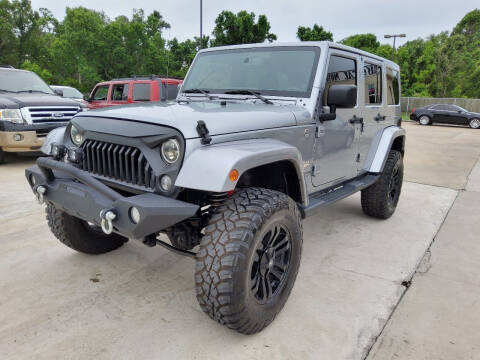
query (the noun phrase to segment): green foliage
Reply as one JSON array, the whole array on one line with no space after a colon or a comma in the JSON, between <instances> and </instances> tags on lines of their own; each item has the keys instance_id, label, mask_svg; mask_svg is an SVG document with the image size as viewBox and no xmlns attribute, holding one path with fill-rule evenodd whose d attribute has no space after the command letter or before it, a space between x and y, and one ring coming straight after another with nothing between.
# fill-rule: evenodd
<instances>
[{"instance_id":1,"label":"green foliage","mask_svg":"<svg viewBox=\"0 0 480 360\"><path fill-rule=\"evenodd\" d=\"M313 28L299 26L297 30L297 38L302 41L333 41L333 35L331 32L327 31L321 26L314 24Z\"/></svg>"},{"instance_id":2,"label":"green foliage","mask_svg":"<svg viewBox=\"0 0 480 360\"><path fill-rule=\"evenodd\" d=\"M375 35L369 33L367 34L361 34L353 35L344 39L339 42L345 45L360 49L368 52L375 53L376 49L380 48L380 44Z\"/></svg>"},{"instance_id":3,"label":"green foliage","mask_svg":"<svg viewBox=\"0 0 480 360\"><path fill-rule=\"evenodd\" d=\"M211 46L251 43L259 43L276 40L276 35L270 32L270 24L266 16L242 11L236 14L223 10L217 17L212 37L204 36L201 45L198 37L180 42L175 38L167 42L163 36L163 31L171 27L157 10L148 15L142 10L134 10L130 17L120 16L111 21L104 13L80 7L67 8L63 21L59 22L49 10L43 8L36 10L32 8L30 0L0 0L0 64L8 64L35 72L50 84L63 84L77 87L81 92L89 92L97 82L118 77L145 74L184 76L199 49ZM412 40L399 47L395 53L390 45L381 45L374 34L357 34L343 39L341 43L361 49L395 61L401 66L403 96L463 97L480 98L480 14L480 10L476 9L467 14L454 28L451 33L445 32L422 39ZM299 26L297 30L297 37L303 41L333 40L333 34L315 23L312 28Z\"/></svg>"},{"instance_id":4,"label":"green foliage","mask_svg":"<svg viewBox=\"0 0 480 360\"><path fill-rule=\"evenodd\" d=\"M276 35L270 32L270 24L265 15L260 15L257 22L255 22L256 15L252 12L241 11L235 15L235 14L229 11L222 11L215 20L216 25L213 31L214 38L211 42L212 46L217 46L252 43L261 43L267 40L271 42L277 39Z\"/></svg>"}]
</instances>

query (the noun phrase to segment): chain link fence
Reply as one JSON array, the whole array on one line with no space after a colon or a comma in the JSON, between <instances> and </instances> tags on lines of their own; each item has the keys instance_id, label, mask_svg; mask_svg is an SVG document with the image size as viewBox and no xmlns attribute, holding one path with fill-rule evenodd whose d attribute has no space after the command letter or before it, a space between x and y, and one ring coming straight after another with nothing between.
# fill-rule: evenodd
<instances>
[{"instance_id":1,"label":"chain link fence","mask_svg":"<svg viewBox=\"0 0 480 360\"><path fill-rule=\"evenodd\" d=\"M401 106L402 112L410 113L413 108L416 108L436 104L452 104L457 105L471 112L480 112L480 99L453 98L429 98L407 97L401 97Z\"/></svg>"}]
</instances>

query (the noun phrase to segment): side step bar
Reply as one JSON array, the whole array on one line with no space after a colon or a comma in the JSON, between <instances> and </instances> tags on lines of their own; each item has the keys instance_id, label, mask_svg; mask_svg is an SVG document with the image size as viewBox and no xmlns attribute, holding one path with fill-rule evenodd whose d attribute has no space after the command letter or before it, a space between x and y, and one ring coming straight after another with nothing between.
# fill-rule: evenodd
<instances>
[{"instance_id":1,"label":"side step bar","mask_svg":"<svg viewBox=\"0 0 480 360\"><path fill-rule=\"evenodd\" d=\"M317 192L310 195L308 206L300 206L300 210L303 218L313 215L322 207L340 200L347 197L356 192L366 188L375 183L379 178L380 174L366 174L361 176L340 184L334 186L328 189Z\"/></svg>"}]
</instances>

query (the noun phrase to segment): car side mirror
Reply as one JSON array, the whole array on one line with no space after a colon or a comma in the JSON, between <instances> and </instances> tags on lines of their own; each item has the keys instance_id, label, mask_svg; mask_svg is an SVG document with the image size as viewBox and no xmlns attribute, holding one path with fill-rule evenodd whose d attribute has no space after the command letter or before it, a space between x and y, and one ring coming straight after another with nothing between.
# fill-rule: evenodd
<instances>
[{"instance_id":1,"label":"car side mirror","mask_svg":"<svg viewBox=\"0 0 480 360\"><path fill-rule=\"evenodd\" d=\"M56 95L63 97L63 90L59 89L55 89L54 92Z\"/></svg>"},{"instance_id":2,"label":"car side mirror","mask_svg":"<svg viewBox=\"0 0 480 360\"><path fill-rule=\"evenodd\" d=\"M328 89L327 104L332 109L334 113L336 108L352 108L356 105L357 99L357 85L342 85L333 85Z\"/></svg>"}]
</instances>

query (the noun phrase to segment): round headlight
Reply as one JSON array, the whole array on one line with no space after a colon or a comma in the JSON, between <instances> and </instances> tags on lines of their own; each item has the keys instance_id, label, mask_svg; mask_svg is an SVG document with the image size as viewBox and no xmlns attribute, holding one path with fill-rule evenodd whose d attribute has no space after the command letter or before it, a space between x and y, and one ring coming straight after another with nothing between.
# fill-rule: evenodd
<instances>
[{"instance_id":1,"label":"round headlight","mask_svg":"<svg viewBox=\"0 0 480 360\"><path fill-rule=\"evenodd\" d=\"M71 132L71 139L74 144L78 146L79 146L83 143L84 139L83 134L80 133L79 129L73 125L72 124L70 134Z\"/></svg>"},{"instance_id":2,"label":"round headlight","mask_svg":"<svg viewBox=\"0 0 480 360\"><path fill-rule=\"evenodd\" d=\"M179 159L180 155L180 146L179 142L175 139L170 139L168 140L162 144L161 150L162 156L165 162L171 164L175 162Z\"/></svg>"}]
</instances>

